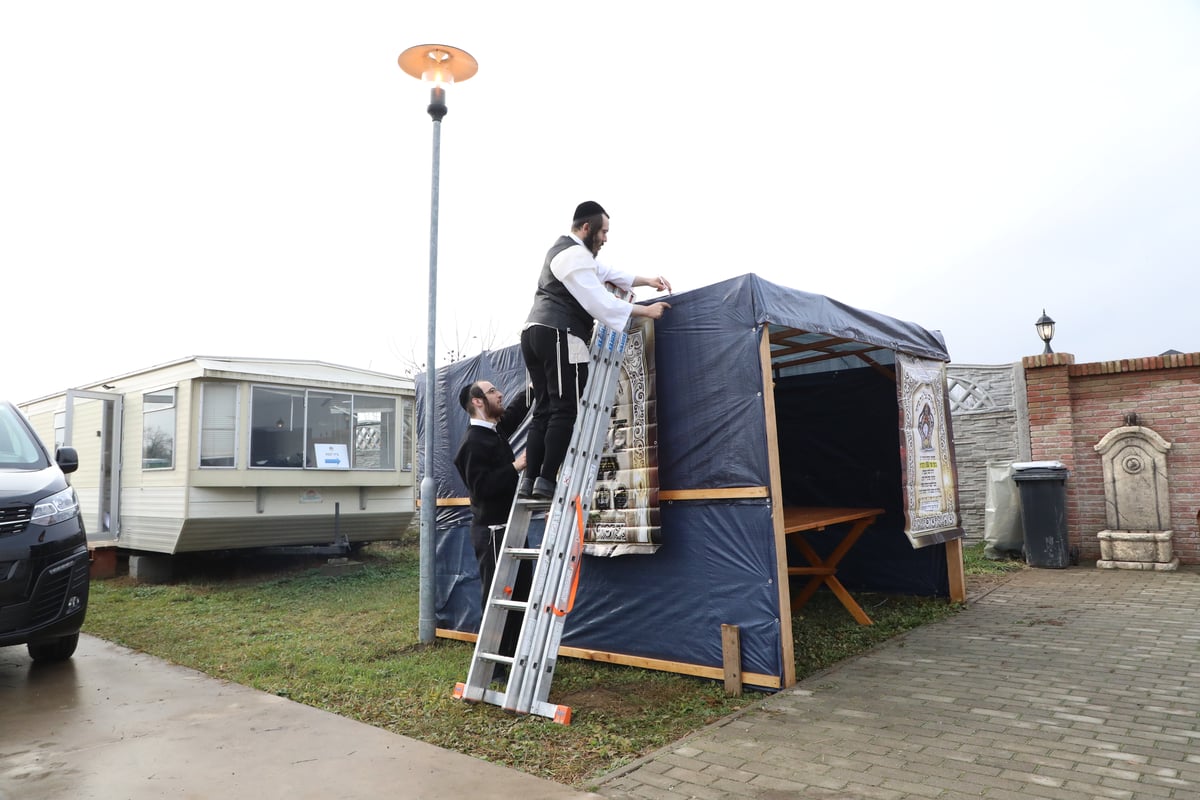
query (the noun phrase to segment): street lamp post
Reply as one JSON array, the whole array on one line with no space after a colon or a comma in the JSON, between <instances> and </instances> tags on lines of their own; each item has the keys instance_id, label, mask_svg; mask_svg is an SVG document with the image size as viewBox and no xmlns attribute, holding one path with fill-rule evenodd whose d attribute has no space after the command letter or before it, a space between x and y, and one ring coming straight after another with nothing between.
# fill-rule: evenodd
<instances>
[{"instance_id":1,"label":"street lamp post","mask_svg":"<svg viewBox=\"0 0 1200 800\"><path fill-rule=\"evenodd\" d=\"M465 81L477 72L478 64L472 56L460 49L441 44L426 44L408 48L398 56L398 64L404 72L419 79L432 82L430 103L427 110L433 121L432 178L428 287L426 380L424 427L424 467L420 490L420 584L418 634L420 643L431 643L435 637L434 581L436 501L436 487L434 478L436 363L436 296L441 122L447 111L444 88L451 83Z\"/></svg>"}]
</instances>

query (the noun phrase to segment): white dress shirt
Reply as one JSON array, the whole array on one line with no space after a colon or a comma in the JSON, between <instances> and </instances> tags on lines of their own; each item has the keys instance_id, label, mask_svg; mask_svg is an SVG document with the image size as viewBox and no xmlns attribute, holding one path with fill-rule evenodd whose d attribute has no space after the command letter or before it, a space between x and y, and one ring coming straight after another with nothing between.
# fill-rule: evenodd
<instances>
[{"instance_id":1,"label":"white dress shirt","mask_svg":"<svg viewBox=\"0 0 1200 800\"><path fill-rule=\"evenodd\" d=\"M623 331L631 315L631 304L614 296L604 285L606 281L626 291L632 290L635 275L603 264L597 261L579 238L572 233L571 238L582 246L567 248L554 257L550 264L552 274L564 284L585 310L609 329Z\"/></svg>"}]
</instances>

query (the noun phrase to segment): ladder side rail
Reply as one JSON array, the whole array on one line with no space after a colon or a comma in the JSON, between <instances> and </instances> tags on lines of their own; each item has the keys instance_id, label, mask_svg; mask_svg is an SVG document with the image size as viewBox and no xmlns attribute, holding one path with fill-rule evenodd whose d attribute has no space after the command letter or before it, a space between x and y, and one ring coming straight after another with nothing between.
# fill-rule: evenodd
<instances>
[{"instance_id":1,"label":"ladder side rail","mask_svg":"<svg viewBox=\"0 0 1200 800\"><path fill-rule=\"evenodd\" d=\"M624 356L627 334L622 333L612 361L612 367L605 388L606 403L597 410L587 449L579 454L583 463L576 462L576 468L583 466L583 475L579 486L580 512L585 524L594 500L593 495L601 459L606 444L620 371ZM544 703L548 697L556 664L558 647L565 627L566 617L576 573L581 566L582 548L578 540L580 535L576 521L572 537L571 559L567 565L551 605L561 612L551 615L544 649L547 655L542 669L538 671L532 701L533 705Z\"/></svg>"},{"instance_id":2,"label":"ladder side rail","mask_svg":"<svg viewBox=\"0 0 1200 800\"><path fill-rule=\"evenodd\" d=\"M572 496L586 496L586 501L590 504L590 493L595 485L586 486L581 483L580 475L585 479L593 460L598 468L600 454L611 423L612 408L623 357L626 335L612 332L606 349L607 355L602 365L601 375L597 375L596 396L592 398L587 418L579 420L580 433L579 442L572 452L572 458L563 471L569 470L568 488Z\"/></svg>"}]
</instances>

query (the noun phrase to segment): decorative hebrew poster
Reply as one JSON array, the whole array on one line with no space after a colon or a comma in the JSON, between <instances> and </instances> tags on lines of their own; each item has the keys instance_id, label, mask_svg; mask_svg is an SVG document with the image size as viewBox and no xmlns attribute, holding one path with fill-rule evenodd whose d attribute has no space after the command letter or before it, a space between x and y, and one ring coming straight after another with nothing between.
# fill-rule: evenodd
<instances>
[{"instance_id":1,"label":"decorative hebrew poster","mask_svg":"<svg viewBox=\"0 0 1200 800\"><path fill-rule=\"evenodd\" d=\"M651 320L639 318L632 323L612 410L612 416L606 444L601 459L584 539L584 552L590 555L611 556L654 553L661 544L658 491L657 427L655 409L654 350L654 327Z\"/></svg>"},{"instance_id":2,"label":"decorative hebrew poster","mask_svg":"<svg viewBox=\"0 0 1200 800\"><path fill-rule=\"evenodd\" d=\"M906 520L905 531L915 549L961 536L959 525L955 463L950 443L949 413L944 363L896 353L896 360Z\"/></svg>"}]
</instances>

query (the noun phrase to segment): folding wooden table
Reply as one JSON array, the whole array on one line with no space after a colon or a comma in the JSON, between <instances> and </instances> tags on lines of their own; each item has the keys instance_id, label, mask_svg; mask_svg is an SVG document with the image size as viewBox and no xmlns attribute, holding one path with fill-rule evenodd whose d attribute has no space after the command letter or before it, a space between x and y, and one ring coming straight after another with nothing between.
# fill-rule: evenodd
<instances>
[{"instance_id":1,"label":"folding wooden table","mask_svg":"<svg viewBox=\"0 0 1200 800\"><path fill-rule=\"evenodd\" d=\"M796 547L811 566L788 566L788 575L807 575L812 577L807 584L792 596L791 603L793 613L803 607L822 584L827 585L856 620L863 625L871 625L872 621L836 577L837 565L866 530L884 510L877 508L788 507L784 506L784 533L788 534L810 531L823 531L830 526L852 523L828 558L822 559L803 536L792 537Z\"/></svg>"}]
</instances>

